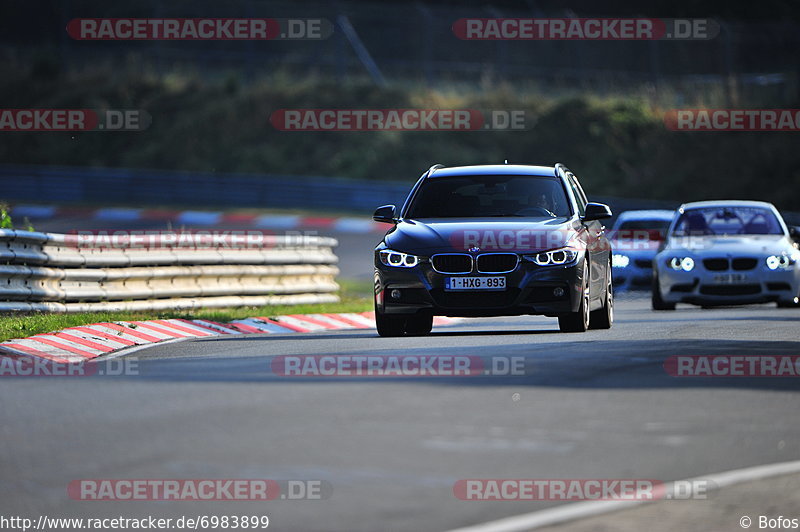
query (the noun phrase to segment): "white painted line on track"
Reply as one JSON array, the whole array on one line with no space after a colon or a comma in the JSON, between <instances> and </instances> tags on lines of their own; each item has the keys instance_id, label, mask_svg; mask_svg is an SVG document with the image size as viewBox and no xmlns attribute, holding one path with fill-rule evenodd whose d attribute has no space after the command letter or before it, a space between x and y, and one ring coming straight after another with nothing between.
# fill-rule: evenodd
<instances>
[{"instance_id":1,"label":"white painted line on track","mask_svg":"<svg viewBox=\"0 0 800 532\"><path fill-rule=\"evenodd\" d=\"M651 504L663 499L650 500L623 501L589 501L569 504L547 509L456 529L448 532L522 532L628 509L645 504ZM717 489L741 483L760 480L767 478L796 473L800 473L800 460L763 465L733 470L667 483L665 487L669 494L674 483L690 483L704 481L709 482L709 489Z\"/></svg>"}]
</instances>

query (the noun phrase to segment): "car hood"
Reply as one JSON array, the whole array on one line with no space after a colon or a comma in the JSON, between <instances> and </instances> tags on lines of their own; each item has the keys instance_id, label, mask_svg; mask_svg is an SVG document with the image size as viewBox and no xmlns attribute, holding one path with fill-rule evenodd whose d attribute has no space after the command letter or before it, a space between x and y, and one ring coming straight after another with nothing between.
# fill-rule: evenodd
<instances>
[{"instance_id":1,"label":"car hood","mask_svg":"<svg viewBox=\"0 0 800 532\"><path fill-rule=\"evenodd\" d=\"M574 218L569 219L561 217L547 220L522 218L507 219L487 218L454 219L401 220L385 237L384 241L388 248L409 253L425 255L434 252L466 252L477 246L480 252L533 252L562 247L578 232L582 225Z\"/></svg>"},{"instance_id":2,"label":"car hood","mask_svg":"<svg viewBox=\"0 0 800 532\"><path fill-rule=\"evenodd\" d=\"M790 252L795 249L788 237L781 235L733 235L729 236L706 236L674 237L669 240L664 252L686 251L696 255L706 256L717 255L724 256L729 255L733 256L740 255L762 255L779 254L783 252Z\"/></svg>"}]
</instances>

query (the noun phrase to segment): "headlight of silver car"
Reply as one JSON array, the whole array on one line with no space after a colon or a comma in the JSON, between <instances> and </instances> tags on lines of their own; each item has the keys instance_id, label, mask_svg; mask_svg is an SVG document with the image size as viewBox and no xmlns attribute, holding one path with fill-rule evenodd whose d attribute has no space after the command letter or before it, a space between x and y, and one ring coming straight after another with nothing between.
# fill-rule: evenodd
<instances>
[{"instance_id":1,"label":"headlight of silver car","mask_svg":"<svg viewBox=\"0 0 800 532\"><path fill-rule=\"evenodd\" d=\"M766 263L767 267L771 270L786 270L792 267L796 263L796 258L785 254L779 255L773 255L766 258Z\"/></svg>"},{"instance_id":2,"label":"headlight of silver car","mask_svg":"<svg viewBox=\"0 0 800 532\"><path fill-rule=\"evenodd\" d=\"M689 257L674 257L668 261L669 266L676 271L681 271L689 272L693 270L695 265L693 258Z\"/></svg>"},{"instance_id":3,"label":"headlight of silver car","mask_svg":"<svg viewBox=\"0 0 800 532\"><path fill-rule=\"evenodd\" d=\"M619 268L623 268L627 267L630 263L630 259L628 256L620 254L612 254L612 267Z\"/></svg>"},{"instance_id":4,"label":"headlight of silver car","mask_svg":"<svg viewBox=\"0 0 800 532\"><path fill-rule=\"evenodd\" d=\"M379 253L381 263L387 266L406 268L414 268L420 261L420 257L414 255L391 250L381 250Z\"/></svg>"}]
</instances>

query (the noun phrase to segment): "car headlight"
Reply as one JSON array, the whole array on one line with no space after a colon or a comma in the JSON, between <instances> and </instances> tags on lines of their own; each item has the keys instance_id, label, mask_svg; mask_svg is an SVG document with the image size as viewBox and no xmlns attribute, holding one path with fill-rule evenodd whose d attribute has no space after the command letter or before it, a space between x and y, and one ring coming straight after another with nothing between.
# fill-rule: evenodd
<instances>
[{"instance_id":1,"label":"car headlight","mask_svg":"<svg viewBox=\"0 0 800 532\"><path fill-rule=\"evenodd\" d=\"M379 253L381 263L387 266L406 268L414 268L420 261L420 257L410 254L389 250L381 250Z\"/></svg>"},{"instance_id":2,"label":"car headlight","mask_svg":"<svg viewBox=\"0 0 800 532\"><path fill-rule=\"evenodd\" d=\"M779 269L784 270L788 269L793 266L796 261L793 257L787 256L785 253L780 255L773 255L766 258L766 263L767 267L771 270L777 270Z\"/></svg>"},{"instance_id":3,"label":"car headlight","mask_svg":"<svg viewBox=\"0 0 800 532\"><path fill-rule=\"evenodd\" d=\"M619 254L612 254L612 267L621 268L626 268L630 263L630 258L627 256Z\"/></svg>"},{"instance_id":4,"label":"car headlight","mask_svg":"<svg viewBox=\"0 0 800 532\"><path fill-rule=\"evenodd\" d=\"M690 257L674 257L668 261L669 266L676 271L684 271L688 272L693 270L695 265L694 260Z\"/></svg>"},{"instance_id":5,"label":"car headlight","mask_svg":"<svg viewBox=\"0 0 800 532\"><path fill-rule=\"evenodd\" d=\"M576 261L579 255L579 250L569 247L557 249L532 255L525 255L524 258L529 261L531 261L540 266L561 265L570 264Z\"/></svg>"}]
</instances>

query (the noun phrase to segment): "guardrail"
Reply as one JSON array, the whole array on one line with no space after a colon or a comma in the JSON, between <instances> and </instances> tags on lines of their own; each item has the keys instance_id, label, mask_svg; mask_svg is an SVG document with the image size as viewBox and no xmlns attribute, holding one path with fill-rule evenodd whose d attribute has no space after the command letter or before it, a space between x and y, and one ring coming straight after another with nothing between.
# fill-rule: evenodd
<instances>
[{"instance_id":1,"label":"guardrail","mask_svg":"<svg viewBox=\"0 0 800 532\"><path fill-rule=\"evenodd\" d=\"M111 239L108 235L58 234L8 230L0 230L0 312L27 311L65 312L160 310L337 302L337 259L333 251L338 241L328 237L310 236L242 235L241 239L217 238L207 234L181 233L160 233L154 238L146 238L142 235Z\"/></svg>"}]
</instances>

